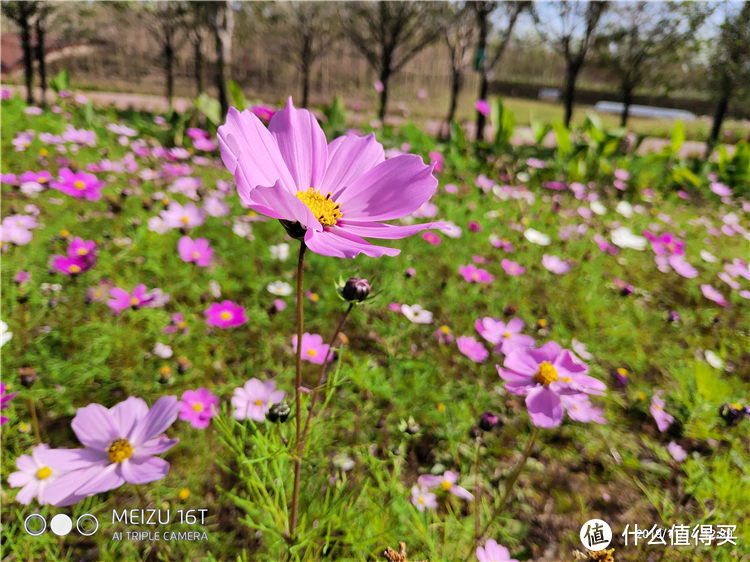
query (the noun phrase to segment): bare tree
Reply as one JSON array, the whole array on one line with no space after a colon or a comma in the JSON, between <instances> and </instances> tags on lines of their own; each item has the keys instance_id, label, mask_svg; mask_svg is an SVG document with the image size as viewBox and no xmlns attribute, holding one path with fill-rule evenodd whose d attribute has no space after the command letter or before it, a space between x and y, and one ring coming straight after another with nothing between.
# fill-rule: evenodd
<instances>
[{"instance_id":1,"label":"bare tree","mask_svg":"<svg viewBox=\"0 0 750 562\"><path fill-rule=\"evenodd\" d=\"M208 2L211 8L208 19L214 38L216 56L215 71L215 83L221 108L222 119L227 114L229 107L229 97L227 87L227 69L231 68L232 54L231 46L234 27L234 3L230 0L222 0L215 2Z\"/></svg>"},{"instance_id":2,"label":"bare tree","mask_svg":"<svg viewBox=\"0 0 750 562\"><path fill-rule=\"evenodd\" d=\"M745 1L741 5L741 9L736 10L737 6L726 6L726 15L711 63L712 75L711 80L714 84L717 95L716 106L710 135L707 141L706 159L709 158L718 139L731 100L742 87L747 91L750 83L750 2Z\"/></svg>"},{"instance_id":3,"label":"bare tree","mask_svg":"<svg viewBox=\"0 0 750 562\"><path fill-rule=\"evenodd\" d=\"M490 79L502 57L511 38L517 20L523 11L529 7L530 2L516 1L501 2L485 0L471 2L476 19L478 34L477 52L475 64L480 76L480 81L478 95L478 100L486 100L488 95ZM483 139L486 122L486 116L481 112L477 110L476 119L476 139ZM494 27L491 17L498 7L501 7L502 21L499 26L499 33L498 37L493 36Z\"/></svg>"},{"instance_id":4,"label":"bare tree","mask_svg":"<svg viewBox=\"0 0 750 562\"><path fill-rule=\"evenodd\" d=\"M37 12L39 8L39 2L29 1L6 1L1 3L2 12L16 24L19 28L24 64L24 74L26 90L26 100L29 105L34 104L33 89L33 66L32 43L31 39L32 35L32 29Z\"/></svg>"},{"instance_id":5,"label":"bare tree","mask_svg":"<svg viewBox=\"0 0 750 562\"><path fill-rule=\"evenodd\" d=\"M345 32L355 46L362 54L377 73L382 86L378 114L381 121L385 118L391 77L398 72L417 54L428 45L439 38L441 30L441 16L444 12L444 6L439 3L396 1L388 2L354 2L344 5L341 12Z\"/></svg>"},{"instance_id":6,"label":"bare tree","mask_svg":"<svg viewBox=\"0 0 750 562\"><path fill-rule=\"evenodd\" d=\"M46 32L54 7L48 2L39 2L34 22L35 26L36 41L35 48L35 55L37 63L37 68L39 76L39 83L41 90L41 103L44 105L46 101L47 79L45 54L45 42Z\"/></svg>"},{"instance_id":7,"label":"bare tree","mask_svg":"<svg viewBox=\"0 0 750 562\"><path fill-rule=\"evenodd\" d=\"M659 3L641 1L637 2L618 3L610 13L608 21L604 22L602 33L596 41L597 58L602 66L614 70L619 78L623 104L623 110L621 114L621 126L626 126L634 91L646 78L653 77L658 62L673 58L682 46L693 39L696 31L710 13L710 5L693 2Z\"/></svg>"},{"instance_id":8,"label":"bare tree","mask_svg":"<svg viewBox=\"0 0 750 562\"><path fill-rule=\"evenodd\" d=\"M445 128L443 133L444 137L449 133L451 124L454 119L460 93L463 87L465 77L464 72L470 61L471 49L475 40L474 15L470 4L464 3L460 5L452 5L443 29L443 37L449 51L451 71L451 81L449 111L446 118Z\"/></svg>"},{"instance_id":9,"label":"bare tree","mask_svg":"<svg viewBox=\"0 0 750 562\"><path fill-rule=\"evenodd\" d=\"M193 51L193 68L196 90L196 94L199 95L204 92L205 88L204 73L203 74L204 65L203 44L205 37L205 31L207 30L213 2L195 0L187 3L188 16L185 20L188 38L191 44Z\"/></svg>"},{"instance_id":10,"label":"bare tree","mask_svg":"<svg viewBox=\"0 0 750 562\"><path fill-rule=\"evenodd\" d=\"M607 7L607 3L598 1L576 2L564 0L551 4L545 4L540 7L535 6L534 15L537 30L545 42L551 44L565 59L565 78L563 90L563 101L565 108L564 122L567 128L570 125L575 95L576 81L595 38L594 34L603 12Z\"/></svg>"}]
</instances>

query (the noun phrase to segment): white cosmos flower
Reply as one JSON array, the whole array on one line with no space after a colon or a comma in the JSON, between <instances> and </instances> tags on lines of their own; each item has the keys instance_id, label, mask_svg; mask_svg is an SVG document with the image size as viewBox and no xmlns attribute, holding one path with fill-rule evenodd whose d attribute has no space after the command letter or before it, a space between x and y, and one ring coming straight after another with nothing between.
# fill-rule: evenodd
<instances>
[{"instance_id":1,"label":"white cosmos flower","mask_svg":"<svg viewBox=\"0 0 750 562\"><path fill-rule=\"evenodd\" d=\"M0 321L0 347L4 346L12 337L13 333L9 331L7 323L3 321Z\"/></svg>"},{"instance_id":2,"label":"white cosmos flower","mask_svg":"<svg viewBox=\"0 0 750 562\"><path fill-rule=\"evenodd\" d=\"M524 231L524 237L530 242L537 245L546 246L550 244L551 240L549 236L532 228L529 228Z\"/></svg>"},{"instance_id":3,"label":"white cosmos flower","mask_svg":"<svg viewBox=\"0 0 750 562\"><path fill-rule=\"evenodd\" d=\"M590 205L591 210L598 215L604 215L607 211L606 207L600 202L598 201L593 201Z\"/></svg>"},{"instance_id":4,"label":"white cosmos flower","mask_svg":"<svg viewBox=\"0 0 750 562\"><path fill-rule=\"evenodd\" d=\"M293 290L292 286L286 282L280 281L275 281L267 285L267 290L272 294L278 296L287 296L292 294Z\"/></svg>"},{"instance_id":5,"label":"white cosmos flower","mask_svg":"<svg viewBox=\"0 0 750 562\"><path fill-rule=\"evenodd\" d=\"M613 244L621 248L627 248L641 251L645 249L648 243L647 239L632 233L628 227L621 226L611 232L611 237Z\"/></svg>"},{"instance_id":6,"label":"white cosmos flower","mask_svg":"<svg viewBox=\"0 0 750 562\"><path fill-rule=\"evenodd\" d=\"M450 221L444 221L439 229L442 233L451 238L458 238L462 236L462 231L461 227Z\"/></svg>"},{"instance_id":7,"label":"white cosmos flower","mask_svg":"<svg viewBox=\"0 0 750 562\"><path fill-rule=\"evenodd\" d=\"M173 354L173 349L168 345L164 344L160 342L157 342L153 349L153 354L163 359L169 359Z\"/></svg>"},{"instance_id":8,"label":"white cosmos flower","mask_svg":"<svg viewBox=\"0 0 750 562\"><path fill-rule=\"evenodd\" d=\"M704 353L704 357L707 363L713 367L717 369L724 369L724 361L714 352L710 350L706 350Z\"/></svg>"},{"instance_id":9,"label":"white cosmos flower","mask_svg":"<svg viewBox=\"0 0 750 562\"><path fill-rule=\"evenodd\" d=\"M623 216L627 218L631 218L634 212L633 207L629 202L625 201L620 201L616 207L616 211Z\"/></svg>"},{"instance_id":10,"label":"white cosmos flower","mask_svg":"<svg viewBox=\"0 0 750 562\"><path fill-rule=\"evenodd\" d=\"M279 261L286 261L290 254L290 246L286 243L280 243L276 245L272 245L269 247L271 254L272 258Z\"/></svg>"},{"instance_id":11,"label":"white cosmos flower","mask_svg":"<svg viewBox=\"0 0 750 562\"><path fill-rule=\"evenodd\" d=\"M432 312L424 309L419 304L409 305L404 304L400 307L402 312L411 322L421 324L428 324L432 322L433 316Z\"/></svg>"},{"instance_id":12,"label":"white cosmos flower","mask_svg":"<svg viewBox=\"0 0 750 562\"><path fill-rule=\"evenodd\" d=\"M233 233L241 237L250 239L252 236L252 225L248 223L239 220L235 220L233 224Z\"/></svg>"},{"instance_id":13,"label":"white cosmos flower","mask_svg":"<svg viewBox=\"0 0 750 562\"><path fill-rule=\"evenodd\" d=\"M220 285L216 280L210 280L208 286L208 290L213 298L217 299L221 297L221 289Z\"/></svg>"},{"instance_id":14,"label":"white cosmos flower","mask_svg":"<svg viewBox=\"0 0 750 562\"><path fill-rule=\"evenodd\" d=\"M700 257L705 261L711 263L716 263L718 260L718 258L706 250L701 250L700 253Z\"/></svg>"}]
</instances>

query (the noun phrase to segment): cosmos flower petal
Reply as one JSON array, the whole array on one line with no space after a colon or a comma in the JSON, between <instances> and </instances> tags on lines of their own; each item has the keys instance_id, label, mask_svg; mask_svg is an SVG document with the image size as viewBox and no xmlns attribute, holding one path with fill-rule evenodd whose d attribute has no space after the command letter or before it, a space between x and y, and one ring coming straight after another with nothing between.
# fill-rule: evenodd
<instances>
[{"instance_id":1,"label":"cosmos flower petal","mask_svg":"<svg viewBox=\"0 0 750 562\"><path fill-rule=\"evenodd\" d=\"M559 396L551 390L545 387L539 387L530 391L526 398L526 405L532 422L539 427L547 428L559 426L563 417L563 408Z\"/></svg>"},{"instance_id":2,"label":"cosmos flower petal","mask_svg":"<svg viewBox=\"0 0 750 562\"><path fill-rule=\"evenodd\" d=\"M71 426L79 441L84 445L91 448L101 450L105 450L113 440L121 436L110 411L100 404L92 404L78 409L72 422Z\"/></svg>"},{"instance_id":3,"label":"cosmos flower petal","mask_svg":"<svg viewBox=\"0 0 750 562\"><path fill-rule=\"evenodd\" d=\"M155 481L164 477L168 472L170 466L168 462L161 458L157 457L149 457L144 459L138 459L130 458L120 463L120 474L126 482L133 484L142 484Z\"/></svg>"},{"instance_id":4,"label":"cosmos flower petal","mask_svg":"<svg viewBox=\"0 0 750 562\"><path fill-rule=\"evenodd\" d=\"M296 196L281 188L277 184L271 187L259 187L253 190L247 203L255 211L274 218L298 222L308 229L322 230L322 226L307 206Z\"/></svg>"},{"instance_id":5,"label":"cosmos flower petal","mask_svg":"<svg viewBox=\"0 0 750 562\"><path fill-rule=\"evenodd\" d=\"M437 180L432 174L432 167L424 164L420 156L413 155L400 155L383 162L370 170L354 182L335 199L340 204L344 220L359 220L370 221L389 220L402 217L415 211L432 196L437 187Z\"/></svg>"},{"instance_id":6,"label":"cosmos flower petal","mask_svg":"<svg viewBox=\"0 0 750 562\"><path fill-rule=\"evenodd\" d=\"M348 134L337 138L328 144L328 157L327 168L320 188L325 191L332 191L334 200L340 195L343 189L350 185L368 170L376 166L385 160L383 147L375 138L374 132L366 136L360 136L353 134Z\"/></svg>"},{"instance_id":7,"label":"cosmos flower petal","mask_svg":"<svg viewBox=\"0 0 750 562\"><path fill-rule=\"evenodd\" d=\"M286 108L275 113L269 124L268 129L275 139L280 153L290 173L297 190L306 190L310 187L317 188L327 186L321 186L321 181L325 175L328 158L326 137L312 112L294 108L290 96Z\"/></svg>"},{"instance_id":8,"label":"cosmos flower petal","mask_svg":"<svg viewBox=\"0 0 750 562\"><path fill-rule=\"evenodd\" d=\"M120 428L121 436L125 437L129 437L138 420L143 418L148 413L148 407L146 403L143 399L136 397L130 397L110 408L110 412L115 422L116 426Z\"/></svg>"},{"instance_id":9,"label":"cosmos flower petal","mask_svg":"<svg viewBox=\"0 0 750 562\"><path fill-rule=\"evenodd\" d=\"M375 222L350 222L342 220L336 225L355 235L367 238L390 239L401 239L412 235L423 230L434 228L441 228L443 223L438 222L417 224L404 226Z\"/></svg>"},{"instance_id":10,"label":"cosmos flower petal","mask_svg":"<svg viewBox=\"0 0 750 562\"><path fill-rule=\"evenodd\" d=\"M117 472L117 463L113 463L103 468L100 466L95 466L71 472L61 477L55 481L55 484L67 487L69 491L73 491L77 494L82 495L92 495L105 492L121 486L125 481L123 477Z\"/></svg>"},{"instance_id":11,"label":"cosmos flower petal","mask_svg":"<svg viewBox=\"0 0 750 562\"><path fill-rule=\"evenodd\" d=\"M345 258L353 258L361 253L371 257L380 257L384 255L393 256L400 254L400 250L371 244L361 238L335 227L322 231L307 230L305 237L305 242L312 251L322 255Z\"/></svg>"},{"instance_id":12,"label":"cosmos flower petal","mask_svg":"<svg viewBox=\"0 0 750 562\"><path fill-rule=\"evenodd\" d=\"M176 396L169 395L159 398L149 410L146 416L142 418L132 431L129 439L131 446L136 447L161 434L176 420L179 410L178 400Z\"/></svg>"}]
</instances>

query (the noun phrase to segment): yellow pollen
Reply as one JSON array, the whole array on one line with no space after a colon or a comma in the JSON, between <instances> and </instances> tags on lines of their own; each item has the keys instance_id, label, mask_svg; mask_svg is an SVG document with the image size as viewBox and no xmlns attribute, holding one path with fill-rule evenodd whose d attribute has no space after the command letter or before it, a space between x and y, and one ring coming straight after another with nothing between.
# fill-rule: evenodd
<instances>
[{"instance_id":1,"label":"yellow pollen","mask_svg":"<svg viewBox=\"0 0 750 562\"><path fill-rule=\"evenodd\" d=\"M645 400L646 396L645 397L645 393L641 392L640 391L637 395L638 400Z\"/></svg>"},{"instance_id":2,"label":"yellow pollen","mask_svg":"<svg viewBox=\"0 0 750 562\"><path fill-rule=\"evenodd\" d=\"M159 372L163 375L167 375L171 373L171 367L170 367L166 365L161 367Z\"/></svg>"},{"instance_id":3,"label":"yellow pollen","mask_svg":"<svg viewBox=\"0 0 750 562\"><path fill-rule=\"evenodd\" d=\"M547 320L543 318L542 318L538 320L538 323L539 327L543 328L546 327L547 323Z\"/></svg>"},{"instance_id":4,"label":"yellow pollen","mask_svg":"<svg viewBox=\"0 0 750 562\"><path fill-rule=\"evenodd\" d=\"M439 413L440 411L441 413L445 411L445 405L442 403L438 403L436 407Z\"/></svg>"},{"instance_id":5,"label":"yellow pollen","mask_svg":"<svg viewBox=\"0 0 750 562\"><path fill-rule=\"evenodd\" d=\"M450 328L446 325L442 325L440 328L441 332L446 335L450 333Z\"/></svg>"},{"instance_id":6,"label":"yellow pollen","mask_svg":"<svg viewBox=\"0 0 750 562\"><path fill-rule=\"evenodd\" d=\"M511 334L509 332L505 332L503 335L503 337L507 339L511 337Z\"/></svg>"},{"instance_id":7,"label":"yellow pollen","mask_svg":"<svg viewBox=\"0 0 750 562\"><path fill-rule=\"evenodd\" d=\"M131 305L135 306L139 304L139 300L135 297L132 297L130 303L131 301Z\"/></svg>"},{"instance_id":8,"label":"yellow pollen","mask_svg":"<svg viewBox=\"0 0 750 562\"><path fill-rule=\"evenodd\" d=\"M101 296L101 291L98 290L94 292L94 297L96 298L100 298Z\"/></svg>"},{"instance_id":9,"label":"yellow pollen","mask_svg":"<svg viewBox=\"0 0 750 562\"><path fill-rule=\"evenodd\" d=\"M186 322L182 321L177 324L177 327L180 329L184 329L186 326Z\"/></svg>"},{"instance_id":10,"label":"yellow pollen","mask_svg":"<svg viewBox=\"0 0 750 562\"><path fill-rule=\"evenodd\" d=\"M51 476L52 472L52 470L48 467L47 466L40 468L36 473L36 478L39 480L43 480Z\"/></svg>"},{"instance_id":11,"label":"yellow pollen","mask_svg":"<svg viewBox=\"0 0 750 562\"><path fill-rule=\"evenodd\" d=\"M556 370L552 364L547 361L544 361L539 365L539 369L535 376L535 381L546 386L558 380L558 375Z\"/></svg>"},{"instance_id":12,"label":"yellow pollen","mask_svg":"<svg viewBox=\"0 0 750 562\"><path fill-rule=\"evenodd\" d=\"M78 180L74 182L74 187L79 190L83 190L85 187L84 181Z\"/></svg>"},{"instance_id":13,"label":"yellow pollen","mask_svg":"<svg viewBox=\"0 0 750 562\"><path fill-rule=\"evenodd\" d=\"M191 254L194 259L196 259L200 257L200 253L196 251L195 251Z\"/></svg>"},{"instance_id":14,"label":"yellow pollen","mask_svg":"<svg viewBox=\"0 0 750 562\"><path fill-rule=\"evenodd\" d=\"M628 370L624 368L620 367L615 371L621 376L628 376L629 374Z\"/></svg>"},{"instance_id":15,"label":"yellow pollen","mask_svg":"<svg viewBox=\"0 0 750 562\"><path fill-rule=\"evenodd\" d=\"M729 405L733 408L733 409L738 410L742 409L741 405L738 403L733 403Z\"/></svg>"},{"instance_id":16,"label":"yellow pollen","mask_svg":"<svg viewBox=\"0 0 750 562\"><path fill-rule=\"evenodd\" d=\"M220 318L223 320L229 320L232 318L232 314L231 313L227 311L224 311L220 313Z\"/></svg>"},{"instance_id":17,"label":"yellow pollen","mask_svg":"<svg viewBox=\"0 0 750 562\"><path fill-rule=\"evenodd\" d=\"M192 409L197 412L199 412L203 410L203 405L200 403L196 403L192 405Z\"/></svg>"},{"instance_id":18,"label":"yellow pollen","mask_svg":"<svg viewBox=\"0 0 750 562\"><path fill-rule=\"evenodd\" d=\"M263 404L262 400L256 400L255 402L254 400L254 405L255 405L259 406Z\"/></svg>"},{"instance_id":19,"label":"yellow pollen","mask_svg":"<svg viewBox=\"0 0 750 562\"><path fill-rule=\"evenodd\" d=\"M81 256L87 255L88 251L86 248L80 248L77 250L77 254Z\"/></svg>"},{"instance_id":20,"label":"yellow pollen","mask_svg":"<svg viewBox=\"0 0 750 562\"><path fill-rule=\"evenodd\" d=\"M107 449L110 461L116 463L120 463L132 456L133 452L133 448L126 439L116 439Z\"/></svg>"},{"instance_id":21,"label":"yellow pollen","mask_svg":"<svg viewBox=\"0 0 750 562\"><path fill-rule=\"evenodd\" d=\"M190 494L190 490L187 488L183 488L179 490L178 494L178 498L181 500L185 500L189 498Z\"/></svg>"},{"instance_id":22,"label":"yellow pollen","mask_svg":"<svg viewBox=\"0 0 750 562\"><path fill-rule=\"evenodd\" d=\"M43 156L47 156L49 153L49 151L45 148L41 148L39 152L39 154ZM46 180L46 178L39 178L41 179L37 182L40 183L44 183Z\"/></svg>"},{"instance_id":23,"label":"yellow pollen","mask_svg":"<svg viewBox=\"0 0 750 562\"><path fill-rule=\"evenodd\" d=\"M183 224L187 224L189 222L189 218L187 216L183 216L181 219L181 221Z\"/></svg>"},{"instance_id":24,"label":"yellow pollen","mask_svg":"<svg viewBox=\"0 0 750 562\"><path fill-rule=\"evenodd\" d=\"M446 491L449 491L451 488L452 487L452 483L447 480L443 480L441 483L441 488Z\"/></svg>"},{"instance_id":25,"label":"yellow pollen","mask_svg":"<svg viewBox=\"0 0 750 562\"><path fill-rule=\"evenodd\" d=\"M323 225L330 226L334 226L342 216L340 209L340 205L336 203L331 199L331 191L325 196L318 190L309 187L307 191L297 191L296 196L305 203L313 214Z\"/></svg>"},{"instance_id":26,"label":"yellow pollen","mask_svg":"<svg viewBox=\"0 0 750 562\"><path fill-rule=\"evenodd\" d=\"M76 265L77 264L72 264L69 269L70 273L79 273L81 270L80 266Z\"/></svg>"},{"instance_id":27,"label":"yellow pollen","mask_svg":"<svg viewBox=\"0 0 750 562\"><path fill-rule=\"evenodd\" d=\"M252 211L248 211L247 214L248 217L252 218L256 216L257 214L256 212Z\"/></svg>"},{"instance_id":28,"label":"yellow pollen","mask_svg":"<svg viewBox=\"0 0 750 562\"><path fill-rule=\"evenodd\" d=\"M424 498L420 496L417 501L421 504L424 504L425 502Z\"/></svg>"},{"instance_id":29,"label":"yellow pollen","mask_svg":"<svg viewBox=\"0 0 750 562\"><path fill-rule=\"evenodd\" d=\"M309 298L313 302L318 302L319 300L319 295L316 293L312 293Z\"/></svg>"},{"instance_id":30,"label":"yellow pollen","mask_svg":"<svg viewBox=\"0 0 750 562\"><path fill-rule=\"evenodd\" d=\"M307 349L307 354L312 357L316 356L317 355L317 351L313 349L309 349L308 351Z\"/></svg>"}]
</instances>

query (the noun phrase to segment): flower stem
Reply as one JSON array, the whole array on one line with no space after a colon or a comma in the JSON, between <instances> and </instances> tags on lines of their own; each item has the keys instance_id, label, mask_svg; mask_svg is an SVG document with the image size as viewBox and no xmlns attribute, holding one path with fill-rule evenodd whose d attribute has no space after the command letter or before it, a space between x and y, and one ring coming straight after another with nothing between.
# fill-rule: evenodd
<instances>
[{"instance_id":1,"label":"flower stem","mask_svg":"<svg viewBox=\"0 0 750 562\"><path fill-rule=\"evenodd\" d=\"M29 397L27 402L31 418L32 427L35 435L36 443L39 444L42 442L40 434L39 425L35 405L33 397Z\"/></svg>"},{"instance_id":2,"label":"flower stem","mask_svg":"<svg viewBox=\"0 0 750 562\"><path fill-rule=\"evenodd\" d=\"M301 438L301 451L300 455L304 455L304 446L311 420L314 415L314 409L318 394L323 384L328 363L329 358L332 352L335 343L349 314L355 304L350 303L346 311L341 318L337 326L333 336L330 341L328 349L324 359L316 386L313 388L310 403L309 410Z\"/></svg>"},{"instance_id":3,"label":"flower stem","mask_svg":"<svg viewBox=\"0 0 750 562\"><path fill-rule=\"evenodd\" d=\"M297 318L298 322L297 333L296 371L295 386L295 442L297 450L294 460L294 476L292 506L289 521L289 532L290 540L294 538L297 523L300 477L303 443L301 439L301 399L302 373L302 337L304 324L303 277L303 269L306 246L305 242L301 240L298 260L297 273Z\"/></svg>"},{"instance_id":4,"label":"flower stem","mask_svg":"<svg viewBox=\"0 0 750 562\"><path fill-rule=\"evenodd\" d=\"M470 559L481 538L485 535L491 526L502 512L508 501L511 493L526 462L532 451L540 430L539 427L535 426L524 451L521 459L511 475L509 480L506 486L504 495L498 507L494 509L492 515L480 533L476 536L466 559Z\"/></svg>"},{"instance_id":5,"label":"flower stem","mask_svg":"<svg viewBox=\"0 0 750 562\"><path fill-rule=\"evenodd\" d=\"M480 453L481 447L481 440L477 438L477 445L475 459L475 476L476 480L475 484L474 497L475 525L475 541L479 541L480 533L480 494L481 490L479 476Z\"/></svg>"}]
</instances>

